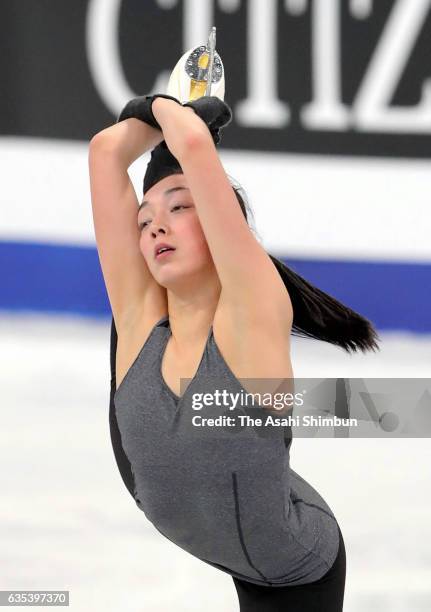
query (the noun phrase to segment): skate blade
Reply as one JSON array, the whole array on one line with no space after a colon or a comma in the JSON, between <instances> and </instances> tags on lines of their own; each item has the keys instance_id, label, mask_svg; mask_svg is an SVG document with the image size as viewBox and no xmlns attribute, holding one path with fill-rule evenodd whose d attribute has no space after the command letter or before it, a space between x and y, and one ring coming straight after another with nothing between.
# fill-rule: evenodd
<instances>
[{"instance_id":1,"label":"skate blade","mask_svg":"<svg viewBox=\"0 0 431 612\"><path fill-rule=\"evenodd\" d=\"M172 72L168 83L167 94L175 97L183 103L193 100L206 95L207 83L207 69L209 56L205 45L203 45L189 50L180 58ZM209 95L218 97L219 99L224 100L225 88L224 67L221 59L216 51L214 58L213 77Z\"/></svg>"}]
</instances>

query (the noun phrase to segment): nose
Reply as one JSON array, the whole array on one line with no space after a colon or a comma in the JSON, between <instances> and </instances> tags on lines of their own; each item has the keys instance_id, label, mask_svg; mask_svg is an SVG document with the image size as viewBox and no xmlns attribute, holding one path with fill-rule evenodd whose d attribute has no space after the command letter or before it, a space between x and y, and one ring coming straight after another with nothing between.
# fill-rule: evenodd
<instances>
[{"instance_id":1,"label":"nose","mask_svg":"<svg viewBox=\"0 0 431 612\"><path fill-rule=\"evenodd\" d=\"M151 235L155 238L159 234L167 234L168 232L168 228L166 224L160 221L154 220L152 224L151 225Z\"/></svg>"},{"instance_id":2,"label":"nose","mask_svg":"<svg viewBox=\"0 0 431 612\"><path fill-rule=\"evenodd\" d=\"M151 235L155 238L159 234L167 234L169 229L166 222L166 218L162 210L157 213L159 214L155 214L150 224L150 229Z\"/></svg>"}]
</instances>

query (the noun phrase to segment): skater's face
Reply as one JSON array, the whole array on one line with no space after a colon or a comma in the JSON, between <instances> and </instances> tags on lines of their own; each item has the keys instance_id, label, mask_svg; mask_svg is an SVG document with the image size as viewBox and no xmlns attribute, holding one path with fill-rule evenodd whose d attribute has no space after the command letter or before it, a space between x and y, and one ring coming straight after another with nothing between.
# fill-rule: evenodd
<instances>
[{"instance_id":1,"label":"skater's face","mask_svg":"<svg viewBox=\"0 0 431 612\"><path fill-rule=\"evenodd\" d=\"M140 233L140 251L144 257L150 271L157 282L166 288L174 286L179 281L184 281L192 276L198 277L214 267L213 261L199 220L193 199L185 178L183 174L175 174L167 177L159 181L145 193L143 203L139 210L137 220ZM175 250L156 255L155 249L161 242L172 246Z\"/></svg>"}]
</instances>

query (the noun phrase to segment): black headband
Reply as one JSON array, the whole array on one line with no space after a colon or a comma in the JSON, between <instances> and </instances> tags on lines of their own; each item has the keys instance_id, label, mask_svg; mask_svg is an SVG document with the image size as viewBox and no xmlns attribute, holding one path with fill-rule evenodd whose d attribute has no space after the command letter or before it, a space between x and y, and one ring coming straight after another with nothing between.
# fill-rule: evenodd
<instances>
[{"instance_id":1,"label":"black headband","mask_svg":"<svg viewBox=\"0 0 431 612\"><path fill-rule=\"evenodd\" d=\"M143 192L144 194L155 184L162 179L173 174L183 173L181 167L176 159L167 147L165 141L163 141L152 150L150 162L148 163L143 183Z\"/></svg>"}]
</instances>

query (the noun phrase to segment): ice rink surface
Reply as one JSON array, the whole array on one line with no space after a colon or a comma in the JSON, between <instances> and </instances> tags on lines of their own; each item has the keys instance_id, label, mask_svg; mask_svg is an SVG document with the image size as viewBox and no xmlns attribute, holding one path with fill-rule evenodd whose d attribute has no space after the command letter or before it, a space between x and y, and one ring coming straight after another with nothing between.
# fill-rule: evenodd
<instances>
[{"instance_id":1,"label":"ice rink surface","mask_svg":"<svg viewBox=\"0 0 431 612\"><path fill-rule=\"evenodd\" d=\"M108 418L109 396L109 321L60 316L3 313L0 318L2 403L0 524L1 528L0 589L39 590L70 590L70 610L98 612L237 612L239 608L231 576L199 561L160 535L133 502L120 477L111 447ZM331 507L341 527L348 555L344 612L423 612L431 610L431 485L431 451L429 439L315 439L296 438L291 447L291 467L319 491ZM292 337L292 359L296 377L431 377L431 337L382 332L381 353L352 356L328 344Z\"/></svg>"}]
</instances>

